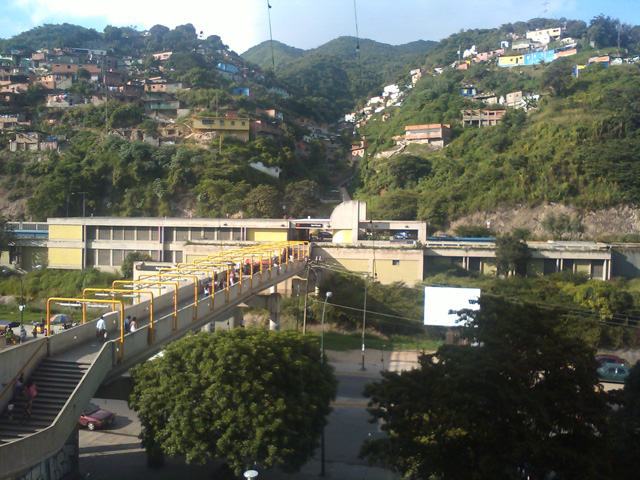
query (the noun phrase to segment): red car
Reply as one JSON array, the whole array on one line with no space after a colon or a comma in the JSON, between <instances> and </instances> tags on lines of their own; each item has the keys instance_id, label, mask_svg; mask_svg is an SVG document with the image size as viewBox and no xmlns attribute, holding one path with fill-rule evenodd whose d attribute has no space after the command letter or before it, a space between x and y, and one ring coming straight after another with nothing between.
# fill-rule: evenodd
<instances>
[{"instance_id":1,"label":"red car","mask_svg":"<svg viewBox=\"0 0 640 480\"><path fill-rule=\"evenodd\" d=\"M608 363L613 363L623 365L628 365L628 362L624 359L618 356L610 354L600 354L595 356L596 361L602 366Z\"/></svg>"},{"instance_id":2,"label":"red car","mask_svg":"<svg viewBox=\"0 0 640 480\"><path fill-rule=\"evenodd\" d=\"M85 426L92 431L96 429L105 427L112 423L115 419L115 414L101 408L93 403L89 403L83 412L79 419L79 423L81 426Z\"/></svg>"}]
</instances>

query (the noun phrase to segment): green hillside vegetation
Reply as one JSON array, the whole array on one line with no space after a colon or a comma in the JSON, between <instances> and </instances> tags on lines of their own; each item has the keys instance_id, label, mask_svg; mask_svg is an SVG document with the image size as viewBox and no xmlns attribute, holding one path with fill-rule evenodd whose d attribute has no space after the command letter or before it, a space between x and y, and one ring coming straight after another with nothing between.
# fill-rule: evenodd
<instances>
[{"instance_id":1,"label":"green hillside vegetation","mask_svg":"<svg viewBox=\"0 0 640 480\"><path fill-rule=\"evenodd\" d=\"M391 115L384 123L379 113L358 131L372 143L368 157L363 160L354 187L356 198L368 200L370 213L374 218L415 218L425 220L437 228L445 227L450 221L463 215L487 209L487 205L536 205L542 202L566 203L587 210L610 207L622 204L640 205L637 158L640 151L640 69L637 64L606 67L597 64L581 71L579 78L572 77L572 65L585 62L590 57L616 49L612 47L597 50L586 48L577 56L557 60L550 64L526 67L500 68L491 63L475 64L467 71L445 68L442 75L424 77L408 95L402 106L384 110ZM492 92L499 96L520 89L543 95L540 100L528 114L521 110L509 110L498 126L461 129L460 110L468 108L504 108L499 105L488 106L462 96L458 89L464 84L474 85L480 92ZM389 159L374 158L375 154L395 146L392 136L404 135L404 126L426 123L451 123L453 137L451 144L441 151L432 151L426 146L411 145L400 154ZM454 43L453 39L438 45L427 58L428 62L443 55L446 45ZM491 39L499 39L499 31L485 33ZM479 32L475 41L484 38Z\"/></svg>"},{"instance_id":2,"label":"green hillside vegetation","mask_svg":"<svg viewBox=\"0 0 640 480\"><path fill-rule=\"evenodd\" d=\"M378 94L383 84L399 81L407 82L409 70L418 66L426 54L436 42L424 41L413 42L405 45L394 46L370 40L344 36L331 41L315 49L303 51L289 47L278 42L274 42L274 54L276 58L276 76L295 97L299 114L328 121L334 121L347 111L354 108L358 100L370 94ZM243 54L244 58L264 69L272 69L272 60L269 42L264 42Z\"/></svg>"},{"instance_id":3,"label":"green hillside vegetation","mask_svg":"<svg viewBox=\"0 0 640 480\"><path fill-rule=\"evenodd\" d=\"M283 65L291 62L305 55L305 50L289 46L283 43L276 41L265 41L253 47L240 55L247 61L265 70L272 68L275 61L276 71ZM273 58L272 55L272 46L273 48Z\"/></svg>"}]
</instances>

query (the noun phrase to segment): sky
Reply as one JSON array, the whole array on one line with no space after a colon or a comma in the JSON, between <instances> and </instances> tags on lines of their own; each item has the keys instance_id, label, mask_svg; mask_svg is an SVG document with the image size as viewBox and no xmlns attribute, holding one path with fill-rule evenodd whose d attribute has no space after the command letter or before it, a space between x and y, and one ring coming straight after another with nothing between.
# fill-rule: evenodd
<instances>
[{"instance_id":1,"label":"sky","mask_svg":"<svg viewBox=\"0 0 640 480\"><path fill-rule=\"evenodd\" d=\"M440 40L463 29L492 28L508 23L539 17L576 19L587 21L602 13L632 25L640 25L640 10L637 0L534 0L527 2L520 0L229 0L184 0L180 1L158 0L110 0L102 3L89 0L0 0L0 38L9 38L19 33L44 24L70 23L103 31L105 26L132 26L141 31L158 24L173 28L178 25L190 23L205 36L219 35L224 43L239 54L269 38L269 16L270 12L273 39L294 47L305 49L315 48L340 36L356 36L394 45L420 40Z\"/></svg>"}]
</instances>

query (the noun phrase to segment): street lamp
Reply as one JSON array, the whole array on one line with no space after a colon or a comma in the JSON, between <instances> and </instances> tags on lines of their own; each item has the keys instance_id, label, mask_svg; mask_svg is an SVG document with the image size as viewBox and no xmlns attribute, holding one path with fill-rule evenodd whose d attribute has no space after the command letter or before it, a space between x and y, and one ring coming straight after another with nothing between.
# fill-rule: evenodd
<instances>
[{"instance_id":1,"label":"street lamp","mask_svg":"<svg viewBox=\"0 0 640 480\"><path fill-rule=\"evenodd\" d=\"M367 297L367 281L368 275L365 274L363 278L364 280L364 301L363 314L362 337L362 363L361 370L366 370L365 365L365 333L366 319Z\"/></svg>"},{"instance_id":2,"label":"street lamp","mask_svg":"<svg viewBox=\"0 0 640 480\"><path fill-rule=\"evenodd\" d=\"M328 299L332 296L332 292L327 291L323 307L321 321L321 364L324 365L324 323L326 306ZM325 431L324 424L322 428L321 441L321 471L320 476L325 477Z\"/></svg>"}]
</instances>

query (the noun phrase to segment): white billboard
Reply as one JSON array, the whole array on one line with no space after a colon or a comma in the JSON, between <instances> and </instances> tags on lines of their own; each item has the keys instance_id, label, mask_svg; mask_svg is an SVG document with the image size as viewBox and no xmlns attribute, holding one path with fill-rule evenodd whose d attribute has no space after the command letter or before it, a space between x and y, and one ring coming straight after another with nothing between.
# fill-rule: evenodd
<instances>
[{"instance_id":1,"label":"white billboard","mask_svg":"<svg viewBox=\"0 0 640 480\"><path fill-rule=\"evenodd\" d=\"M476 288L436 287L425 287L424 304L424 325L434 326L455 327L464 325L459 322L460 316L458 312L462 310L479 310L478 300L481 294L481 290Z\"/></svg>"}]
</instances>

